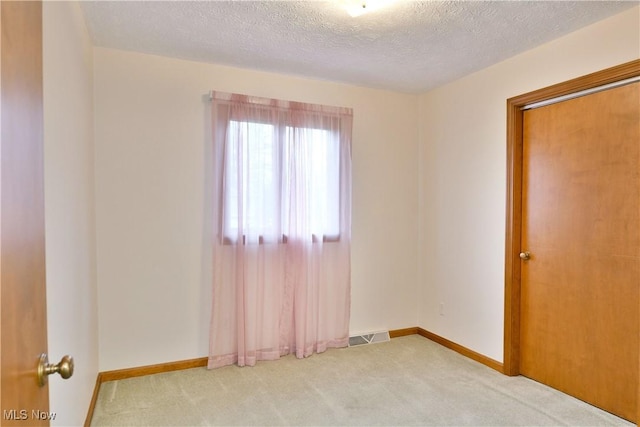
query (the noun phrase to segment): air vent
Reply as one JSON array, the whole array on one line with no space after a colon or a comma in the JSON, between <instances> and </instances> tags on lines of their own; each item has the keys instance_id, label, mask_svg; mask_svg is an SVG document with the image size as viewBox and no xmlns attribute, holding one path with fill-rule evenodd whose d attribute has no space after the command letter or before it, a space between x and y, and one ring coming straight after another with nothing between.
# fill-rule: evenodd
<instances>
[{"instance_id":1,"label":"air vent","mask_svg":"<svg viewBox=\"0 0 640 427\"><path fill-rule=\"evenodd\" d=\"M377 332L366 334L361 335L357 335L349 337L349 347L359 346L361 345L377 343L390 341L389 331L385 331L383 332Z\"/></svg>"}]
</instances>

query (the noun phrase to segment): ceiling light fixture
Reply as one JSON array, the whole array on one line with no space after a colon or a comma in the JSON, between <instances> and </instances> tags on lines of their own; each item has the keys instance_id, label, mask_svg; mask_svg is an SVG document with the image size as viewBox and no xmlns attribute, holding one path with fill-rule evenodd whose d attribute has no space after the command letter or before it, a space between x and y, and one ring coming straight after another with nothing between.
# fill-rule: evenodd
<instances>
[{"instance_id":1,"label":"ceiling light fixture","mask_svg":"<svg viewBox=\"0 0 640 427\"><path fill-rule=\"evenodd\" d=\"M353 1L346 1L345 8L348 14L353 17L357 17L367 13L370 13L385 7L389 5L396 0L355 0Z\"/></svg>"}]
</instances>

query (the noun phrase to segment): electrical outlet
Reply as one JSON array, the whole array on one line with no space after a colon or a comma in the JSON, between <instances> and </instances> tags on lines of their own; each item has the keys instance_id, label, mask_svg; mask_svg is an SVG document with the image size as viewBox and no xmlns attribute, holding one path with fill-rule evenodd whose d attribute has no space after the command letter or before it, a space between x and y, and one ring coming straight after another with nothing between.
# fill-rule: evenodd
<instances>
[{"instance_id":1,"label":"electrical outlet","mask_svg":"<svg viewBox=\"0 0 640 427\"><path fill-rule=\"evenodd\" d=\"M440 316L444 316L444 304L442 301L439 305L439 312Z\"/></svg>"}]
</instances>

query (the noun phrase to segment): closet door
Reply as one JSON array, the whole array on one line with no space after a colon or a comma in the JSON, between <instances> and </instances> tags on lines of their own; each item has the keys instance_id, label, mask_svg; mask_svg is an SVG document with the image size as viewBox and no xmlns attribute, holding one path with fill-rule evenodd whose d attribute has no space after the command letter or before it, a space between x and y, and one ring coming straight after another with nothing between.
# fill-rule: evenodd
<instances>
[{"instance_id":1,"label":"closet door","mask_svg":"<svg viewBox=\"0 0 640 427\"><path fill-rule=\"evenodd\" d=\"M521 240L520 373L629 420L636 421L638 398L640 247L640 83L635 83L526 111L523 118L522 223Z\"/></svg>"}]
</instances>

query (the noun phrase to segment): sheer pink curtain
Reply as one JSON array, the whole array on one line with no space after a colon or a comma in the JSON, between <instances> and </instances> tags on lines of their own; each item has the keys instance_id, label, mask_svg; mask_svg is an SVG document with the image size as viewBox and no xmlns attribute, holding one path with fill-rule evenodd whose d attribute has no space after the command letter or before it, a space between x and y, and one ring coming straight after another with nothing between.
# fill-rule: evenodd
<instances>
[{"instance_id":1,"label":"sheer pink curtain","mask_svg":"<svg viewBox=\"0 0 640 427\"><path fill-rule=\"evenodd\" d=\"M290 353L302 358L331 347L347 346L350 307L351 177L351 142L352 110L347 108L331 107L212 92L212 119L214 146L214 260L213 302L210 335L209 369L235 363L241 366L254 364L259 360L273 360Z\"/></svg>"}]
</instances>

